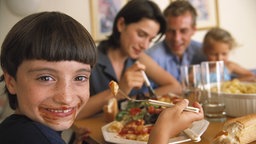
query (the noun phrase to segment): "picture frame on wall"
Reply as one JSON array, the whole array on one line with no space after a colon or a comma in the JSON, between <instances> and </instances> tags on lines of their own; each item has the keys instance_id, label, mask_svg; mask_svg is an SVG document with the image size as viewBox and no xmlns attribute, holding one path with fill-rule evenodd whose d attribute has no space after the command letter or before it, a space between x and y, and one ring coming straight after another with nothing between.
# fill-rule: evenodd
<instances>
[{"instance_id":1,"label":"picture frame on wall","mask_svg":"<svg viewBox=\"0 0 256 144\"><path fill-rule=\"evenodd\" d=\"M108 35L110 35L112 31L112 27L114 22L115 17L118 12L126 2L126 0L90 0L91 8L91 22L92 32L92 36L96 42L106 39Z\"/></svg>"},{"instance_id":2,"label":"picture frame on wall","mask_svg":"<svg viewBox=\"0 0 256 144\"><path fill-rule=\"evenodd\" d=\"M218 5L218 0L188 0L195 8L197 11L198 16L197 17L197 29L200 30L205 30L209 29L213 27L218 27L219 25ZM171 0L171 2L175 1L176 0Z\"/></svg>"}]
</instances>

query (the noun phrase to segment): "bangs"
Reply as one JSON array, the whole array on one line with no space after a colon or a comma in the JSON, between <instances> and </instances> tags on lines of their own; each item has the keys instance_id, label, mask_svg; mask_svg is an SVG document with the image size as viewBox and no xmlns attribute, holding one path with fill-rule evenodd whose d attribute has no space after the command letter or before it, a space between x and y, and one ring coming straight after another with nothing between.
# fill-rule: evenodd
<instances>
[{"instance_id":1,"label":"bangs","mask_svg":"<svg viewBox=\"0 0 256 144\"><path fill-rule=\"evenodd\" d=\"M33 30L32 35L36 41L30 41L31 44L26 45L29 46L23 50L25 50L25 59L40 59L44 60L51 61L73 60L92 65L96 62L96 51L94 42L87 31L83 28L81 32L82 25L73 22L68 19L61 19L63 17L58 17L59 19L56 19L56 17L53 17L54 19L49 18L44 20L48 22L42 22L36 27L38 28ZM42 25L42 23L46 23L49 25ZM29 39L28 37L24 39Z\"/></svg>"}]
</instances>

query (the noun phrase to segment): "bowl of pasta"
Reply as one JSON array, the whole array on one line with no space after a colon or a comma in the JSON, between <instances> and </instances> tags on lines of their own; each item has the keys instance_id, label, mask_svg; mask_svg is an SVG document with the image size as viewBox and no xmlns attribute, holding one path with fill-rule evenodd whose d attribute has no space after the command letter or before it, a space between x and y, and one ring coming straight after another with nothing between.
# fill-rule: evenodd
<instances>
[{"instance_id":1,"label":"bowl of pasta","mask_svg":"<svg viewBox=\"0 0 256 144\"><path fill-rule=\"evenodd\" d=\"M254 83L242 82L236 79L235 80L224 82L221 86L222 91L221 95L223 96L225 104L225 110L228 116L234 117L238 117L254 113L256 113L256 83Z\"/></svg>"}]
</instances>

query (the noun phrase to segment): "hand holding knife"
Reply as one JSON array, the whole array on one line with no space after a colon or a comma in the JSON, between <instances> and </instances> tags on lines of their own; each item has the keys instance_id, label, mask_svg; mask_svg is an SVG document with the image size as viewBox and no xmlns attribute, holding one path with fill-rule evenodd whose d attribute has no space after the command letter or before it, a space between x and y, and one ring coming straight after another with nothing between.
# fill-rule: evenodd
<instances>
[{"instance_id":1,"label":"hand holding knife","mask_svg":"<svg viewBox=\"0 0 256 144\"><path fill-rule=\"evenodd\" d=\"M157 96L155 92L151 86L148 78L144 71L141 71L144 79L145 81L145 83L149 91L150 97L151 98L157 98Z\"/></svg>"}]
</instances>

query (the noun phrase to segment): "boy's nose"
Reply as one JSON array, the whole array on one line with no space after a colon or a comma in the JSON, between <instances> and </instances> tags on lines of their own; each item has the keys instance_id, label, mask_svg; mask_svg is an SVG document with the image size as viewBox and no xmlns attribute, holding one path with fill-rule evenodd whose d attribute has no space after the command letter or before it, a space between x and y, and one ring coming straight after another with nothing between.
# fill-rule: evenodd
<instances>
[{"instance_id":1,"label":"boy's nose","mask_svg":"<svg viewBox=\"0 0 256 144\"><path fill-rule=\"evenodd\" d=\"M61 104L70 104L73 100L73 91L74 91L71 86L70 84L66 83L64 84L60 84L56 90L55 96L54 97L54 101Z\"/></svg>"}]
</instances>

